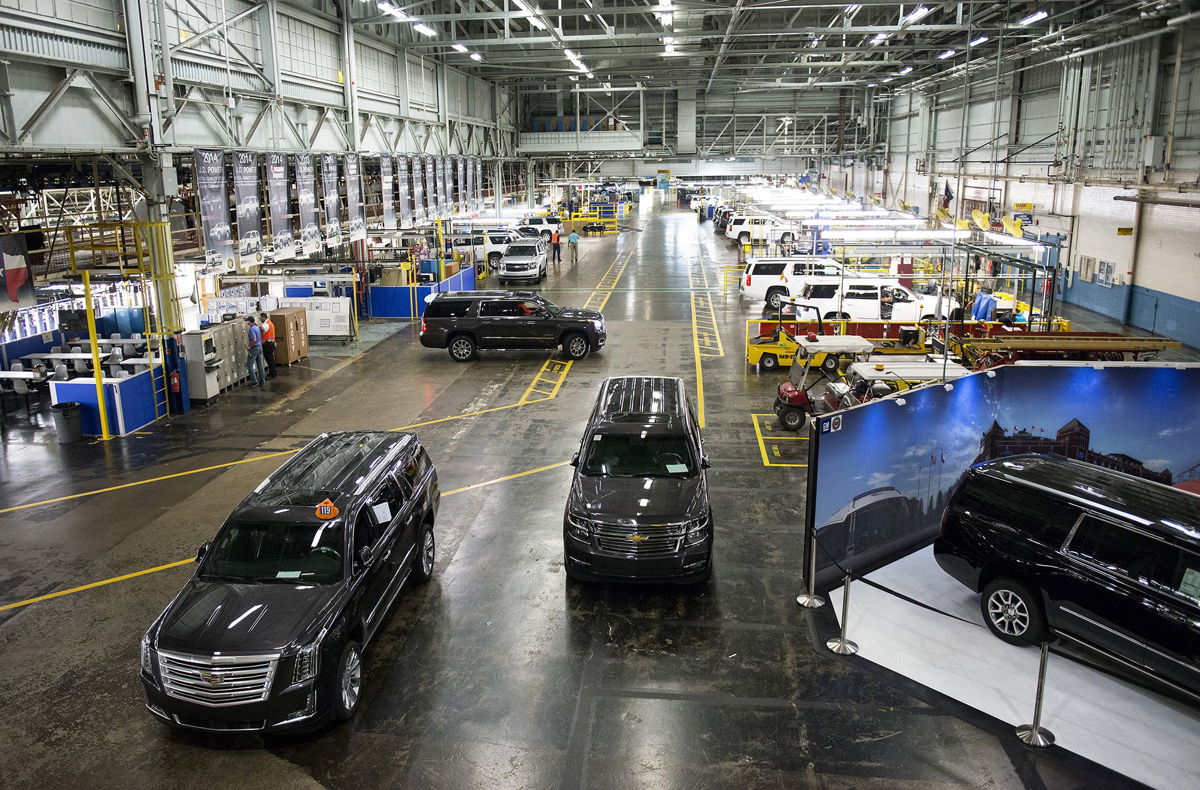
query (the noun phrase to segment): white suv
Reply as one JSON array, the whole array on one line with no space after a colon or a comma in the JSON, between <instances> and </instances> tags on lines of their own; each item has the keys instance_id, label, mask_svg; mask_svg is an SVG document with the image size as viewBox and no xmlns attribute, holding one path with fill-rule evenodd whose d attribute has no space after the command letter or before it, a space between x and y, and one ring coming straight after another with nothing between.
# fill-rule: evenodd
<instances>
[{"instance_id":1,"label":"white suv","mask_svg":"<svg viewBox=\"0 0 1200 790\"><path fill-rule=\"evenodd\" d=\"M499 284L503 285L512 280L526 280L531 279L539 282L547 275L547 245L540 240L520 239L511 242L499 262L498 278Z\"/></svg>"},{"instance_id":2,"label":"white suv","mask_svg":"<svg viewBox=\"0 0 1200 790\"><path fill-rule=\"evenodd\" d=\"M778 309L782 298L798 296L803 292L805 282L808 278L825 276L830 277L859 277L859 271L845 269L841 263L826 257L801 256L778 258L748 258L739 287L739 297L752 300L765 300L772 309Z\"/></svg>"},{"instance_id":3,"label":"white suv","mask_svg":"<svg viewBox=\"0 0 1200 790\"><path fill-rule=\"evenodd\" d=\"M534 216L522 220L521 224L525 226L539 229L542 238L547 240L551 237L552 231L557 230L561 233L562 227L562 223L560 218L556 216Z\"/></svg>"},{"instance_id":4,"label":"white suv","mask_svg":"<svg viewBox=\"0 0 1200 790\"><path fill-rule=\"evenodd\" d=\"M725 230L726 237L735 240L740 244L745 244L753 241L757 242L766 241L789 244L797 238L797 231L795 227L783 223L771 217L738 214L731 217L730 221Z\"/></svg>"},{"instance_id":5,"label":"white suv","mask_svg":"<svg viewBox=\"0 0 1200 790\"><path fill-rule=\"evenodd\" d=\"M513 241L515 234L506 230L491 229L483 231L476 231L471 238L476 261L486 261L490 268L495 268L498 264L511 241Z\"/></svg>"},{"instance_id":6,"label":"white suv","mask_svg":"<svg viewBox=\"0 0 1200 790\"><path fill-rule=\"evenodd\" d=\"M801 304L815 306L823 319L878 320L909 322L950 317L953 321L962 316L961 305L951 297L934 295L918 294L901 285L898 279L866 277L844 278L818 277L807 280L803 292L798 298Z\"/></svg>"}]
</instances>

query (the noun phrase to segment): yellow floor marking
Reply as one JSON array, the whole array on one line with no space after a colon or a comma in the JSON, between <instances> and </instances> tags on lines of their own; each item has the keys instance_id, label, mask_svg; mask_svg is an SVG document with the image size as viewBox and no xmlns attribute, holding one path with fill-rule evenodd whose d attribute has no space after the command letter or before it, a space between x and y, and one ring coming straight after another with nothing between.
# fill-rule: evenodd
<instances>
[{"instance_id":1,"label":"yellow floor marking","mask_svg":"<svg viewBox=\"0 0 1200 790\"><path fill-rule=\"evenodd\" d=\"M808 437L799 436L793 437L773 436L765 437L763 433L763 423L767 423L769 431L769 419L760 422L760 418L768 418L772 415L760 414L750 414L752 419L763 465L769 467L807 468L807 463L787 463L771 461L770 457L783 458L778 445L773 443L782 440L807 440ZM767 450L767 439L772 442L770 456Z\"/></svg>"},{"instance_id":2,"label":"yellow floor marking","mask_svg":"<svg viewBox=\"0 0 1200 790\"><path fill-rule=\"evenodd\" d=\"M13 609L71 594L178 567L196 562L194 558L185 559L87 584L0 606L0 611ZM443 492L444 497L516 479L568 465L569 460L529 470Z\"/></svg>"},{"instance_id":3,"label":"yellow floor marking","mask_svg":"<svg viewBox=\"0 0 1200 790\"><path fill-rule=\"evenodd\" d=\"M691 316L695 370L697 392L698 422L700 427L704 428L706 424L703 377L701 359L701 354L698 337L697 322L697 316L695 306L695 298L693 294L691 303L692 307Z\"/></svg>"},{"instance_id":4,"label":"yellow floor marking","mask_svg":"<svg viewBox=\"0 0 1200 790\"><path fill-rule=\"evenodd\" d=\"M543 365L534 379L521 398L518 405L523 405L552 399L556 397L574 361L565 361L553 359L549 359Z\"/></svg>"},{"instance_id":5,"label":"yellow floor marking","mask_svg":"<svg viewBox=\"0 0 1200 790\"><path fill-rule=\"evenodd\" d=\"M321 372L321 374L305 382L287 395L260 410L259 414L269 415L282 413L282 407L286 404L296 400L314 386L330 376L340 371L360 357L350 356Z\"/></svg>"}]
</instances>

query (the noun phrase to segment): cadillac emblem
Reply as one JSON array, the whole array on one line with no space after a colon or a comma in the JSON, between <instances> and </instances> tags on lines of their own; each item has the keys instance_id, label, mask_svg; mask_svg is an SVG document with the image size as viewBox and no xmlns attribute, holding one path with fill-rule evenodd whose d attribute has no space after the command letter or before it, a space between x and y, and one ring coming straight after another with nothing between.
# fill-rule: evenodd
<instances>
[{"instance_id":1,"label":"cadillac emblem","mask_svg":"<svg viewBox=\"0 0 1200 790\"><path fill-rule=\"evenodd\" d=\"M628 535L627 539L631 541L638 542L643 542L649 539L648 536L643 535L639 534Z\"/></svg>"},{"instance_id":2,"label":"cadillac emblem","mask_svg":"<svg viewBox=\"0 0 1200 790\"><path fill-rule=\"evenodd\" d=\"M223 682L222 676L211 672L202 672L200 676L202 680L209 684L214 686L219 685Z\"/></svg>"}]
</instances>

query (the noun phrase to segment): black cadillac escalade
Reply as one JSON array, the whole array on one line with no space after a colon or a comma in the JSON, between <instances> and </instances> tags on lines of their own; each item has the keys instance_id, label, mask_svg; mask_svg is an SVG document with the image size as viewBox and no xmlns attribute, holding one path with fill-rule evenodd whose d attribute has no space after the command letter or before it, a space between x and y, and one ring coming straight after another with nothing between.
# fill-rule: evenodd
<instances>
[{"instance_id":1,"label":"black cadillac escalade","mask_svg":"<svg viewBox=\"0 0 1200 790\"><path fill-rule=\"evenodd\" d=\"M637 376L606 379L601 385L598 400L577 453L572 460L575 470L564 517L564 561L568 577L579 580L650 581L697 583L708 580L712 567L713 521L705 475L710 463L703 449L698 422L681 379Z\"/></svg>"},{"instance_id":2,"label":"black cadillac escalade","mask_svg":"<svg viewBox=\"0 0 1200 790\"><path fill-rule=\"evenodd\" d=\"M427 453L412 434L384 432L327 433L315 439L264 481L234 510L213 540L198 549L196 573L141 638L140 674L151 713L171 726L220 731L305 730L352 716L358 706L363 674L362 652L407 580L426 583L433 574L435 546L433 527L439 504L438 477Z\"/></svg>"},{"instance_id":3,"label":"black cadillac escalade","mask_svg":"<svg viewBox=\"0 0 1200 790\"><path fill-rule=\"evenodd\" d=\"M1195 695L1200 694L1200 497L1172 487L1086 463L1049 455L1016 455L972 466L946 506L933 552L940 567L979 595L984 622L999 639L1015 644L1036 643L1062 633L1131 668Z\"/></svg>"},{"instance_id":4,"label":"black cadillac escalade","mask_svg":"<svg viewBox=\"0 0 1200 790\"><path fill-rule=\"evenodd\" d=\"M607 338L604 318L598 311L560 307L532 291L463 291L439 293L430 298L421 322L420 337L422 345L431 348L447 348L453 360L465 362L475 358L478 349L551 349L561 346L568 359L579 359L602 348Z\"/></svg>"}]
</instances>

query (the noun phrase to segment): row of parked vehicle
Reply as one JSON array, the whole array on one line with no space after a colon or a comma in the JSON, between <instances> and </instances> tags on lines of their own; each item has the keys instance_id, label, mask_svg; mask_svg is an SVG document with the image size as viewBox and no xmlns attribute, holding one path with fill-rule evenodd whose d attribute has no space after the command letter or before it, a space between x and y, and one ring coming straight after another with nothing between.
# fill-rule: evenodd
<instances>
[{"instance_id":1,"label":"row of parked vehicle","mask_svg":"<svg viewBox=\"0 0 1200 790\"><path fill-rule=\"evenodd\" d=\"M381 628L392 605L406 584L425 584L433 577L436 555L435 523L441 503L437 469L417 436L404 433L359 431L321 435L282 465L237 506L213 539L198 548L196 572L141 638L139 673L150 713L169 726L221 732L303 731L352 717L359 706L364 677L363 650ZM562 523L565 571L572 580L702 583L711 575L714 524L705 472L709 467L694 410L681 379L657 377L606 378L571 464L574 468Z\"/></svg>"}]
</instances>

